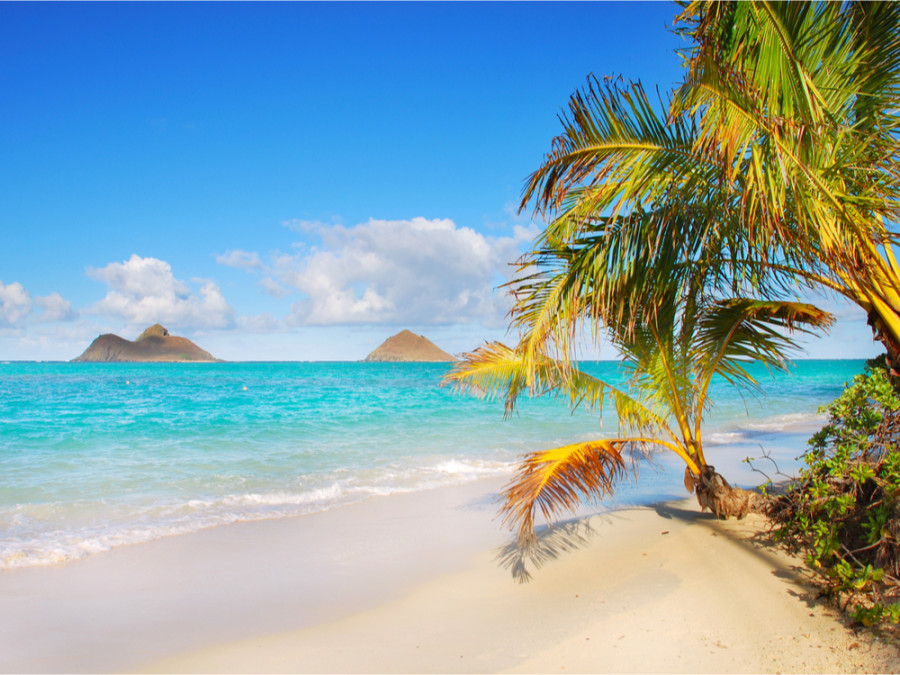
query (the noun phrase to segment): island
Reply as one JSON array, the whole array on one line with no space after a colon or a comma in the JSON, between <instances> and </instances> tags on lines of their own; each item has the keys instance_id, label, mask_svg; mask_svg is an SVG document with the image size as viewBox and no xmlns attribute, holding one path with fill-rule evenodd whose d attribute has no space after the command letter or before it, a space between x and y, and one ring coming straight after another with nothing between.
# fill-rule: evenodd
<instances>
[{"instance_id":1,"label":"island","mask_svg":"<svg viewBox=\"0 0 900 675\"><path fill-rule=\"evenodd\" d=\"M390 337L374 350L365 358L365 362L448 362L457 360L454 356L442 350L429 340L423 336L415 334L409 330L404 330L399 333Z\"/></svg>"},{"instance_id":2,"label":"island","mask_svg":"<svg viewBox=\"0 0 900 675\"><path fill-rule=\"evenodd\" d=\"M114 334L103 334L96 338L82 354L73 360L73 362L214 362L219 360L186 338L170 335L168 330L158 323L148 327L136 340L131 341Z\"/></svg>"}]
</instances>

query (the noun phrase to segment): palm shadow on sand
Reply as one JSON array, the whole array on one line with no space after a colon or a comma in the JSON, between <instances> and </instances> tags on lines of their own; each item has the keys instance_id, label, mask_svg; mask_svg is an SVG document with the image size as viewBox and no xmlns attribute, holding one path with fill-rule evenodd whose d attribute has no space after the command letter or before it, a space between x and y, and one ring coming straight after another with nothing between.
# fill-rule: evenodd
<instances>
[{"instance_id":1,"label":"palm shadow on sand","mask_svg":"<svg viewBox=\"0 0 900 675\"><path fill-rule=\"evenodd\" d=\"M686 522L695 522L710 529L712 535L726 537L766 563L771 569L771 574L781 579L794 588L788 586L786 593L796 597L812 608L823 604L822 594L810 581L811 571L799 562L795 562L778 555L780 547L774 535L774 526L770 523L765 527L751 534L739 534L727 528L711 529L717 520L714 515L708 512L692 511L673 503L659 503L654 508L662 518L680 520Z\"/></svg>"},{"instance_id":2,"label":"palm shadow on sand","mask_svg":"<svg viewBox=\"0 0 900 675\"><path fill-rule=\"evenodd\" d=\"M596 533L590 522L591 516L564 521L550 526L546 525L536 528L534 540L525 546L521 546L514 540L498 550L497 559L502 567L509 569L516 582L523 583L530 581L533 577L527 566L529 562L536 570L565 554L585 547Z\"/></svg>"},{"instance_id":3,"label":"palm shadow on sand","mask_svg":"<svg viewBox=\"0 0 900 675\"><path fill-rule=\"evenodd\" d=\"M515 581L522 583L532 580L534 571L566 554L586 547L599 532L592 524L593 519L600 518L606 521L617 519L617 510L573 518L550 525L544 525L536 528L534 540L525 546L519 546L515 540L498 549L496 557L501 566L509 570ZM711 532L717 536L724 535L766 561L773 566L773 574L788 580L794 580L801 570L796 566L786 564L772 555L775 545L770 532L765 530L748 537L737 535L725 529L717 528ZM661 518L712 527L717 519L712 513L684 507L683 503L673 501L659 503L648 507L656 512Z\"/></svg>"},{"instance_id":4,"label":"palm shadow on sand","mask_svg":"<svg viewBox=\"0 0 900 675\"><path fill-rule=\"evenodd\" d=\"M535 528L535 537L529 544L521 547L515 539L498 550L496 558L502 567L509 569L513 579L519 583L523 583L533 580L533 575L529 567L536 571L564 555L586 547L599 532L591 523L598 518L605 522L620 519L619 512L614 510L572 518L549 525L545 525ZM681 518L687 521L712 514L701 514L679 509L673 509L667 517Z\"/></svg>"}]
</instances>

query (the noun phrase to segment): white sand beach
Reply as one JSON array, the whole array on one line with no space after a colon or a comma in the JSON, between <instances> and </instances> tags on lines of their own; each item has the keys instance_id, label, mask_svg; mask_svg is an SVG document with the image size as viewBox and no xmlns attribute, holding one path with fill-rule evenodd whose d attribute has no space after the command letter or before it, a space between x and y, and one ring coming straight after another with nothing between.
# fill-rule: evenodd
<instances>
[{"instance_id":1,"label":"white sand beach","mask_svg":"<svg viewBox=\"0 0 900 675\"><path fill-rule=\"evenodd\" d=\"M471 484L379 498L310 516L227 525L198 533L120 548L65 565L3 571L0 581L0 672L900 672L897 650L847 628L804 582L802 564L768 544L761 517L718 523L688 500L595 515L557 527L544 543L556 557L547 561L529 583L517 583L499 559L511 538L494 517L501 480L493 479Z\"/></svg>"}]
</instances>

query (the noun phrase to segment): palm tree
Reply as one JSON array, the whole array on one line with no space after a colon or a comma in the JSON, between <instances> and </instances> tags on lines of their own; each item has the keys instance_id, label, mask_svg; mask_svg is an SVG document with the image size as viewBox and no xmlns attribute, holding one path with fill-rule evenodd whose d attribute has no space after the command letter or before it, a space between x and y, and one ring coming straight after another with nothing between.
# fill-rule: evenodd
<instances>
[{"instance_id":1,"label":"palm tree","mask_svg":"<svg viewBox=\"0 0 900 675\"><path fill-rule=\"evenodd\" d=\"M448 378L458 386L493 395L505 391L509 411L521 392L563 391L574 404L613 399L625 436L530 455L507 493L506 512L525 536L532 529L535 506L550 516L582 494L603 495L623 474L622 454L655 443L677 453L686 463L686 485L698 489L698 498L722 516L738 509L719 496L732 494L703 457L700 429L709 380L718 372L737 385L754 384L739 363L752 358L780 368L783 350L794 344L777 331L827 327L830 317L812 307L780 300L806 288L825 288L851 299L867 312L876 338L884 343L894 368L900 371L900 268L893 256L900 202L897 111L900 107L900 4L750 2L690 3L680 16L678 29L691 40L684 83L665 100L652 101L640 85L602 84L594 78L571 98L561 134L540 167L527 180L520 209L530 206L549 222L530 253L520 261L520 277L509 286L516 299L510 316L521 338L514 350L494 343L469 354ZM579 371L574 365L576 337L583 326L595 341L606 335L625 355L631 374L627 391L618 390Z\"/></svg>"},{"instance_id":2,"label":"palm tree","mask_svg":"<svg viewBox=\"0 0 900 675\"><path fill-rule=\"evenodd\" d=\"M595 245L591 236L602 236L602 231L589 233L572 246L540 251L539 270L515 286L520 296L516 305L533 331L524 335L516 349L492 342L466 355L444 378L454 388L490 397L504 395L507 414L513 412L518 397L525 392L538 395L553 392L567 397L573 407L582 404L599 407L611 402L619 420L620 436L572 444L528 455L512 483L506 489L503 509L507 523L518 527L520 545L532 541L537 510L549 519L584 498L610 495L627 471L625 458L655 445L678 455L685 463L685 487L696 492L701 508L710 508L718 517L743 516L750 506L750 493L732 488L707 462L703 449L701 421L710 404L708 395L711 382L717 374L736 386L758 386L744 366L753 359L771 368L785 368L784 352L797 345L784 333L828 327L833 317L807 304L742 298L718 299L700 292L697 280L685 277L658 290L652 310L642 302L625 303L631 322L609 322L607 336L622 354L628 385L622 389L575 368L571 359L556 359L533 347L534 331L543 331L539 312L577 286L572 279L590 277L590 269L604 251ZM596 327L587 294L569 294L566 317L556 316L550 331L561 341L567 340L566 320L584 319ZM608 279L593 276L594 282L603 283Z\"/></svg>"},{"instance_id":3,"label":"palm tree","mask_svg":"<svg viewBox=\"0 0 900 675\"><path fill-rule=\"evenodd\" d=\"M626 322L619 296L607 292L610 287L630 298L652 298L673 266L711 268L706 279L717 288L748 289L762 297L777 297L796 287L825 287L848 298L866 310L876 338L884 343L893 366L900 371L900 269L893 255L900 204L898 138L900 90L900 3L781 3L751 2L691 3L680 16L680 31L693 40L685 82L668 101L653 105L641 87L602 86L595 80L572 97L563 130L540 168L529 177L521 204L551 219L539 245L563 246L604 218L610 224L601 245L609 250L606 273L630 283L593 286L592 302L598 315ZM665 242L677 255L640 276L628 274L642 245L659 248Z\"/></svg>"},{"instance_id":4,"label":"palm tree","mask_svg":"<svg viewBox=\"0 0 900 675\"><path fill-rule=\"evenodd\" d=\"M893 365L900 365L900 270L893 254L900 203L898 188L898 107L900 103L900 5L896 3L772 3L763 1L744 3L692 3L682 15L685 33L695 40L687 78L677 98L681 111L700 114L697 152L715 158L732 173L740 172L741 223L757 249L778 253L788 246L800 248L799 263L792 271L836 289L865 309L877 338L885 344Z\"/></svg>"}]
</instances>

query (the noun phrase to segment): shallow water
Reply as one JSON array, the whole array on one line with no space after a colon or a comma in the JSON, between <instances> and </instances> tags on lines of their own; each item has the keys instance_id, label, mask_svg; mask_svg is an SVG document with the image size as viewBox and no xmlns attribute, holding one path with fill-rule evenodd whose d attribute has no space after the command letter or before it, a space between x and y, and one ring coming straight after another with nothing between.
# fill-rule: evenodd
<instances>
[{"instance_id":1,"label":"shallow water","mask_svg":"<svg viewBox=\"0 0 900 675\"><path fill-rule=\"evenodd\" d=\"M517 415L503 421L502 404L457 394L438 386L447 364L293 363L132 364L0 363L0 568L63 562L117 546L242 520L299 515L379 495L418 490L509 473L523 453L615 433L615 414L607 410L601 425L595 412L569 409L554 398L521 401ZM862 367L863 361L799 361L789 373L771 377L762 369L755 371L763 386L763 395L740 395L723 383L715 383L705 436L708 458L739 484L755 485L764 479L740 462L744 457L770 453L784 473L795 470L806 439L820 423L816 408L834 398ZM644 467L636 484L623 485L615 503L630 504L683 495L680 466L661 456L655 467ZM619 379L617 363L586 363L584 368L611 380Z\"/></svg>"}]
</instances>

